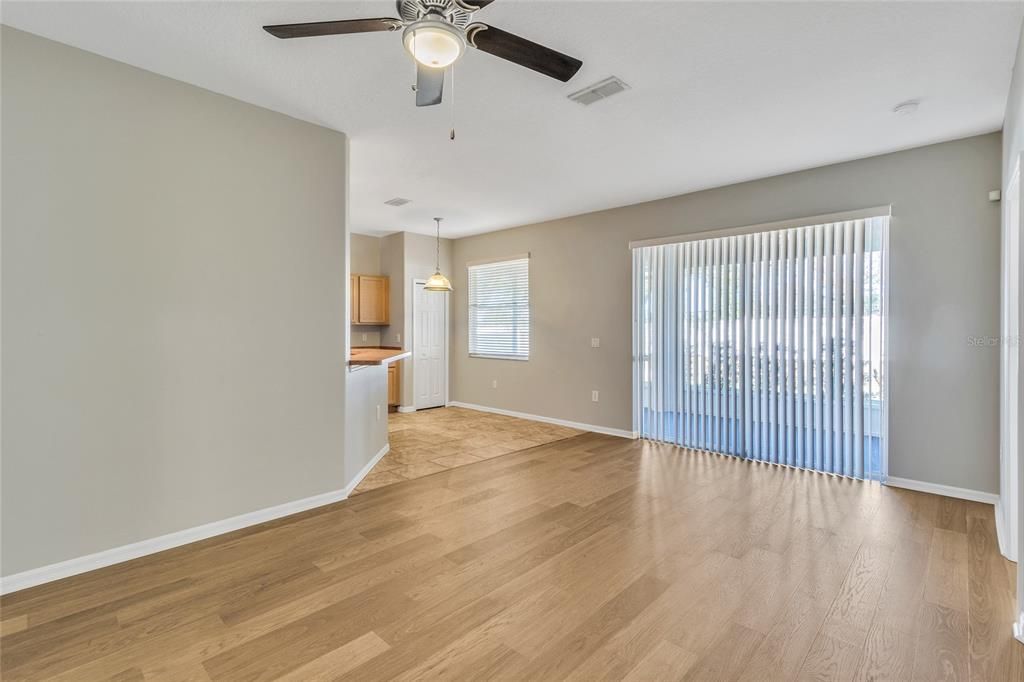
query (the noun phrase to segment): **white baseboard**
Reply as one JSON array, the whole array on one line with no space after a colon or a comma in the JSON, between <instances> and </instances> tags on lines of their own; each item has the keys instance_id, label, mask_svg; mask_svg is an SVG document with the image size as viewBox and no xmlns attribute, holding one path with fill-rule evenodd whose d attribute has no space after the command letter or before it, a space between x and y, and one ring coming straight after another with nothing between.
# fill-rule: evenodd
<instances>
[{"instance_id":1,"label":"white baseboard","mask_svg":"<svg viewBox=\"0 0 1024 682\"><path fill-rule=\"evenodd\" d=\"M562 426L587 431L631 439L638 439L638 433L629 431L553 418L480 405L465 403L457 401L447 402L448 406L474 410Z\"/></svg>"},{"instance_id":2,"label":"white baseboard","mask_svg":"<svg viewBox=\"0 0 1024 682\"><path fill-rule=\"evenodd\" d=\"M885 481L886 485L922 492L930 493L960 499L995 505L999 498L998 494L915 480L895 477L890 477Z\"/></svg>"},{"instance_id":3,"label":"white baseboard","mask_svg":"<svg viewBox=\"0 0 1024 682\"><path fill-rule=\"evenodd\" d=\"M1004 510L1001 503L997 502L995 506L995 520L997 539L1000 552L1006 559L1015 562L1017 561L1016 544L1012 535L1005 530Z\"/></svg>"},{"instance_id":4,"label":"white baseboard","mask_svg":"<svg viewBox=\"0 0 1024 682\"><path fill-rule=\"evenodd\" d=\"M362 469L348 484L345 489L346 498L370 472L373 468L390 450L390 445L388 442Z\"/></svg>"},{"instance_id":5,"label":"white baseboard","mask_svg":"<svg viewBox=\"0 0 1024 682\"><path fill-rule=\"evenodd\" d=\"M14 574L0 578L0 594L6 594L134 559L238 530L344 500L373 467L390 449L386 444L345 488L293 501L126 545Z\"/></svg>"},{"instance_id":6,"label":"white baseboard","mask_svg":"<svg viewBox=\"0 0 1024 682\"><path fill-rule=\"evenodd\" d=\"M398 413L412 413L417 411L414 406L398 406Z\"/></svg>"}]
</instances>

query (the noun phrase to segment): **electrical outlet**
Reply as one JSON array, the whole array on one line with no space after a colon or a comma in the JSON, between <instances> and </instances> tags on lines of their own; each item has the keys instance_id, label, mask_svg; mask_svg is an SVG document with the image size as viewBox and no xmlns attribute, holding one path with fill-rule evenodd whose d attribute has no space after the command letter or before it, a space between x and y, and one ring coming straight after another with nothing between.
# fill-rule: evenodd
<instances>
[{"instance_id":1,"label":"electrical outlet","mask_svg":"<svg viewBox=\"0 0 1024 682\"><path fill-rule=\"evenodd\" d=\"M495 378L491 383L492 389L497 389L498 385L498 382Z\"/></svg>"},{"instance_id":2,"label":"electrical outlet","mask_svg":"<svg viewBox=\"0 0 1024 682\"><path fill-rule=\"evenodd\" d=\"M600 346L600 339L597 337L592 337L591 340L591 347L594 348L599 348Z\"/></svg>"},{"instance_id":3,"label":"electrical outlet","mask_svg":"<svg viewBox=\"0 0 1024 682\"><path fill-rule=\"evenodd\" d=\"M401 334L399 333L397 334L396 335L396 343L400 344L401 342Z\"/></svg>"},{"instance_id":4,"label":"electrical outlet","mask_svg":"<svg viewBox=\"0 0 1024 682\"><path fill-rule=\"evenodd\" d=\"M591 400L592 398L592 402L599 402L599 391L595 390L593 390Z\"/></svg>"},{"instance_id":5,"label":"electrical outlet","mask_svg":"<svg viewBox=\"0 0 1024 682\"><path fill-rule=\"evenodd\" d=\"M368 340L368 334L364 333L362 335L362 341L365 342Z\"/></svg>"},{"instance_id":6,"label":"electrical outlet","mask_svg":"<svg viewBox=\"0 0 1024 682\"><path fill-rule=\"evenodd\" d=\"M377 403L376 408L376 417L377 421L380 421L381 417L381 405Z\"/></svg>"}]
</instances>

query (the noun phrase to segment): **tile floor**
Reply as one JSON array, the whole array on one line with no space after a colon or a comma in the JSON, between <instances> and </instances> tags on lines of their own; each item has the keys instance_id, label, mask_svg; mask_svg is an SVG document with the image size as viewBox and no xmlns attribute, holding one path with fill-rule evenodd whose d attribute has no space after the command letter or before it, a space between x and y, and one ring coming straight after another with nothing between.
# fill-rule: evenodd
<instances>
[{"instance_id":1,"label":"tile floor","mask_svg":"<svg viewBox=\"0 0 1024 682\"><path fill-rule=\"evenodd\" d=\"M404 414L398 413L389 414L390 451L371 471L355 490L355 494L406 480L411 480L449 469L571 437L584 432L575 429L454 407L446 407Z\"/></svg>"}]
</instances>

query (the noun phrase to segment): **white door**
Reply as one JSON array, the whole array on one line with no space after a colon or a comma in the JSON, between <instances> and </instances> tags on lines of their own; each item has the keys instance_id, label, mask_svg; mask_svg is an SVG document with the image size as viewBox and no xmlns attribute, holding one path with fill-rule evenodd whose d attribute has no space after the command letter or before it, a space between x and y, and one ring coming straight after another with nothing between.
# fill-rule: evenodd
<instances>
[{"instance_id":1,"label":"white door","mask_svg":"<svg viewBox=\"0 0 1024 682\"><path fill-rule=\"evenodd\" d=\"M1017 560L1017 527L1019 498L1018 483L1019 451L1019 415L1021 386L1019 379L1021 300L1020 169L1018 163L1003 198L1005 217L1003 224L1002 277L1001 382L1000 484L1001 489L997 513L1002 524L1002 552L1011 560Z\"/></svg>"},{"instance_id":2,"label":"white door","mask_svg":"<svg viewBox=\"0 0 1024 682\"><path fill-rule=\"evenodd\" d=\"M419 409L444 406L446 401L447 387L447 293L424 291L422 282L415 282L414 287L414 352L413 361L414 383L414 408Z\"/></svg>"}]
</instances>

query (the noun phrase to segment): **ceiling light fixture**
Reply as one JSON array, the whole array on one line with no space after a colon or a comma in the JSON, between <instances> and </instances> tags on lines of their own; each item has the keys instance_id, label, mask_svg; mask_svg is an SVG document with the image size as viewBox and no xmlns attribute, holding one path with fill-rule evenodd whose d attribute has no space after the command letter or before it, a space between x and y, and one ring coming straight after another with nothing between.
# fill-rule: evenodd
<instances>
[{"instance_id":1,"label":"ceiling light fixture","mask_svg":"<svg viewBox=\"0 0 1024 682\"><path fill-rule=\"evenodd\" d=\"M429 277L423 288L428 291L447 292L452 291L452 286L449 280L440 271L439 261L440 241L440 223L443 218L434 218L436 225L436 266L435 273Z\"/></svg>"},{"instance_id":2,"label":"ceiling light fixture","mask_svg":"<svg viewBox=\"0 0 1024 682\"><path fill-rule=\"evenodd\" d=\"M444 68L455 62L465 51L466 41L462 33L450 23L432 19L424 19L408 26L403 33L403 42L407 50L417 62L425 66L435 68Z\"/></svg>"}]
</instances>

